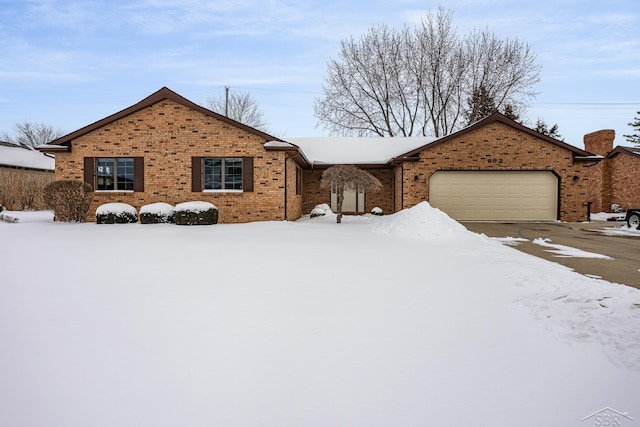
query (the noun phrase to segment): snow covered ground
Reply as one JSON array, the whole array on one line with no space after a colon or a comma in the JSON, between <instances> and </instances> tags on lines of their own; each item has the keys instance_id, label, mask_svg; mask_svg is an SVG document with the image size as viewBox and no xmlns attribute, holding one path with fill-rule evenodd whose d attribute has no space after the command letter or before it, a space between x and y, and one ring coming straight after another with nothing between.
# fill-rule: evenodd
<instances>
[{"instance_id":1,"label":"snow covered ground","mask_svg":"<svg viewBox=\"0 0 640 427\"><path fill-rule=\"evenodd\" d=\"M580 420L607 407L629 415L620 425L640 424L640 290L579 275L565 267L524 254L493 239L470 232L424 202L414 208L388 216L345 217L339 226L331 215L298 221L186 227L169 224L123 224L109 225L53 223L51 213L13 213L21 222L0 224L0 426L441 426L593 426L597 419Z\"/></svg>"}]
</instances>

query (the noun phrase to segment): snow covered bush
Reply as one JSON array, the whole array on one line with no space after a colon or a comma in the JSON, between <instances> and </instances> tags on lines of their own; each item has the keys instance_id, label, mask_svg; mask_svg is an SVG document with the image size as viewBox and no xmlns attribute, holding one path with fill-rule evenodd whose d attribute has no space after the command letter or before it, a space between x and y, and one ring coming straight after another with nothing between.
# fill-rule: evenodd
<instances>
[{"instance_id":1,"label":"snow covered bush","mask_svg":"<svg viewBox=\"0 0 640 427\"><path fill-rule=\"evenodd\" d=\"M159 202L142 206L140 210L140 223L145 224L168 223L173 222L174 207L167 203Z\"/></svg>"},{"instance_id":2,"label":"snow covered bush","mask_svg":"<svg viewBox=\"0 0 640 427\"><path fill-rule=\"evenodd\" d=\"M85 222L88 214L93 197L93 190L91 186L81 181L67 180L59 180L48 184L44 189L44 200L46 207L54 211L55 217L58 221L69 222Z\"/></svg>"},{"instance_id":3,"label":"snow covered bush","mask_svg":"<svg viewBox=\"0 0 640 427\"><path fill-rule=\"evenodd\" d=\"M96 222L99 224L115 224L136 223L138 220L137 210L132 206L124 203L107 203L98 207L96 211Z\"/></svg>"},{"instance_id":4,"label":"snow covered bush","mask_svg":"<svg viewBox=\"0 0 640 427\"><path fill-rule=\"evenodd\" d=\"M312 218L321 216L325 216L327 213L331 213L331 209L329 205L327 204L322 204L318 205L311 211L310 216Z\"/></svg>"},{"instance_id":5,"label":"snow covered bush","mask_svg":"<svg viewBox=\"0 0 640 427\"><path fill-rule=\"evenodd\" d=\"M372 215L380 216L384 215L384 214L383 210L379 207L374 207L371 212Z\"/></svg>"},{"instance_id":6,"label":"snow covered bush","mask_svg":"<svg viewBox=\"0 0 640 427\"><path fill-rule=\"evenodd\" d=\"M217 224L218 220L218 210L216 206L211 203L202 201L194 201L177 204L174 209L174 220L177 225L208 225Z\"/></svg>"}]
</instances>

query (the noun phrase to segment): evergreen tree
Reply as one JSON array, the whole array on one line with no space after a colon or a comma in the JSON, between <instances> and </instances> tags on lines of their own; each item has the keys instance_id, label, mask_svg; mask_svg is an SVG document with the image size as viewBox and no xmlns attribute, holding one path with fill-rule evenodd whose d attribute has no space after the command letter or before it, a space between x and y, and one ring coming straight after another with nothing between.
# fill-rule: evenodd
<instances>
[{"instance_id":1,"label":"evergreen tree","mask_svg":"<svg viewBox=\"0 0 640 427\"><path fill-rule=\"evenodd\" d=\"M511 120L520 121L520 117L516 109L516 107L508 103L504 104L501 111L497 104L495 97L491 95L484 85L481 85L474 90L468 102L468 109L466 113L467 123L469 125L485 118L496 112L500 112Z\"/></svg>"},{"instance_id":2,"label":"evergreen tree","mask_svg":"<svg viewBox=\"0 0 640 427\"><path fill-rule=\"evenodd\" d=\"M640 111L638 111L634 122L628 123L628 125L635 129L635 133L627 135L623 135L627 140L629 142L637 146L640 146Z\"/></svg>"},{"instance_id":3,"label":"evergreen tree","mask_svg":"<svg viewBox=\"0 0 640 427\"><path fill-rule=\"evenodd\" d=\"M549 128L545 122L538 117L535 127L533 129L537 132L550 137L558 140L563 141L563 137L558 133L558 125L556 124Z\"/></svg>"},{"instance_id":4,"label":"evergreen tree","mask_svg":"<svg viewBox=\"0 0 640 427\"><path fill-rule=\"evenodd\" d=\"M468 102L469 106L467 113L467 123L470 124L474 123L492 114L497 111L495 97L491 95L484 85L481 85L477 88L475 88Z\"/></svg>"}]
</instances>

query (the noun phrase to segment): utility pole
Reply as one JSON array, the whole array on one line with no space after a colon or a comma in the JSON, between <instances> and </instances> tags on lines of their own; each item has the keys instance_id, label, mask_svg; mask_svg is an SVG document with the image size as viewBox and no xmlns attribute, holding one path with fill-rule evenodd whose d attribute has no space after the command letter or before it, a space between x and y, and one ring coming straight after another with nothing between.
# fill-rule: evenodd
<instances>
[{"instance_id":1,"label":"utility pole","mask_svg":"<svg viewBox=\"0 0 640 427\"><path fill-rule=\"evenodd\" d=\"M229 86L225 86L225 116L228 117L229 95L229 91L230 87Z\"/></svg>"}]
</instances>

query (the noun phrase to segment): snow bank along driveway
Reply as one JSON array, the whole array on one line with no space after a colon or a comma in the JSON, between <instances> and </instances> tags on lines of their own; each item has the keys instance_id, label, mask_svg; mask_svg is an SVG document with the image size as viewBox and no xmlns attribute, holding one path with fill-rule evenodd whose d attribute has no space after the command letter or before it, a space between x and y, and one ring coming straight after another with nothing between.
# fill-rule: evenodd
<instances>
[{"instance_id":1,"label":"snow bank along driveway","mask_svg":"<svg viewBox=\"0 0 640 427\"><path fill-rule=\"evenodd\" d=\"M386 217L348 217L338 226L330 216L308 220L194 227L131 224L111 225L52 223L50 214L22 214L19 224L0 223L0 426L493 426L591 426L594 420L580 420L606 407L629 413L622 426L640 421L640 291L582 276L564 267L522 253L469 231L425 203Z\"/></svg>"}]
</instances>

